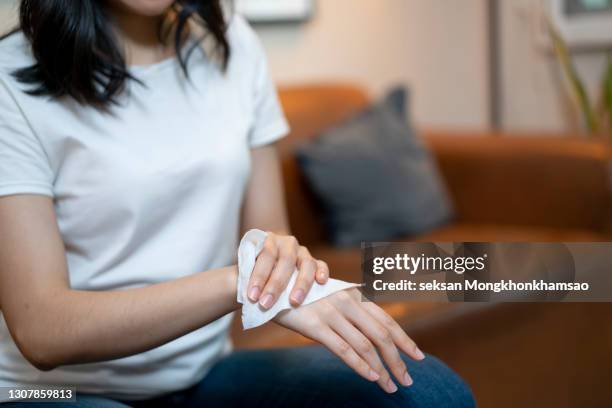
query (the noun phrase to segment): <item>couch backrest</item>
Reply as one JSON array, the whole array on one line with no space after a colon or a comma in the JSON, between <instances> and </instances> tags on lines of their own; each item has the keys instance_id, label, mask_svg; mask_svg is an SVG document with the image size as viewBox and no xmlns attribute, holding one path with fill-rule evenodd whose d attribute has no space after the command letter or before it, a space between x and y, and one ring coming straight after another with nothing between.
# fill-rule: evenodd
<instances>
[{"instance_id":1,"label":"couch backrest","mask_svg":"<svg viewBox=\"0 0 612 408\"><path fill-rule=\"evenodd\" d=\"M292 129L290 135L279 143L279 151L281 156L290 224L293 232L304 245L311 245L326 240L318 201L313 196L301 174L295 158L295 149L299 144L315 137L323 131L355 114L369 104L369 98L362 89L356 86L332 84L334 85L313 85L281 89L279 93L282 104Z\"/></svg>"},{"instance_id":2,"label":"couch backrest","mask_svg":"<svg viewBox=\"0 0 612 408\"><path fill-rule=\"evenodd\" d=\"M428 132L425 138L437 159L453 200L458 221L471 224L495 224L535 226L559 229L591 230L608 233L612 214L612 202L610 182L610 146L604 142L574 135L550 135L538 133L526 133L517 135L469 132Z\"/></svg>"}]
</instances>

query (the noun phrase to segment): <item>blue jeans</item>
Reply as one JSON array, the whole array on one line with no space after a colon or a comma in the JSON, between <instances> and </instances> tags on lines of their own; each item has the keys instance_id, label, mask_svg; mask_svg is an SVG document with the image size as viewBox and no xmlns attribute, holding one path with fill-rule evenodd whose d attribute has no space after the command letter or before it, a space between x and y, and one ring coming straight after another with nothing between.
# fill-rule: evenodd
<instances>
[{"instance_id":1,"label":"blue jeans","mask_svg":"<svg viewBox=\"0 0 612 408\"><path fill-rule=\"evenodd\" d=\"M415 383L410 387L402 387L394 394L387 394L375 384L362 379L332 354L322 347L305 347L288 349L237 351L218 362L201 382L188 389L148 401L116 401L88 395L77 395L77 403L40 403L41 407L91 408L162 407L174 408L209 407L372 407L383 408L408 407L412 408L445 407L475 407L475 403L469 388L461 378L439 360L429 354L422 362L416 362L404 356ZM12 403L6 407L32 407L39 404L27 403Z\"/></svg>"}]
</instances>

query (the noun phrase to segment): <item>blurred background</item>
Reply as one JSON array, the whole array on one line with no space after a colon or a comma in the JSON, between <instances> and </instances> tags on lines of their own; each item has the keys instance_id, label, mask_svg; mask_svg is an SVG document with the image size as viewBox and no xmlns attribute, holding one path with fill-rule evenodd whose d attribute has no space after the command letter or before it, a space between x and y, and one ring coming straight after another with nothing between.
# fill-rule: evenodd
<instances>
[{"instance_id":1,"label":"blurred background","mask_svg":"<svg viewBox=\"0 0 612 408\"><path fill-rule=\"evenodd\" d=\"M238 0L236 6L253 24L268 54L270 67L293 132L280 144L291 224L295 235L318 257L328 262L333 276L349 280L361 279L360 241L376 240L548 242L555 241L609 241L612 236L612 205L609 176L612 127L612 0ZM453 304L397 302L384 305L426 351L442 358L470 383L481 407L611 407L612 403L612 305L606 304ZM237 348L301 345L311 341L271 325L244 333L237 324L233 334ZM0 28L5 31L14 26L17 0L0 0ZM612 265L601 265L600 274L607 274Z\"/></svg>"}]
</instances>

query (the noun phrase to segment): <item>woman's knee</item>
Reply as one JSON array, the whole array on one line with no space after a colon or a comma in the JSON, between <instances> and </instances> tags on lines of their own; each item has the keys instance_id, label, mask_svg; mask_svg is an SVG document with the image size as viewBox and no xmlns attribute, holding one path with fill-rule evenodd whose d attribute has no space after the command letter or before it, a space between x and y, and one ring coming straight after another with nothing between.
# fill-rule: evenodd
<instances>
[{"instance_id":1,"label":"woman's knee","mask_svg":"<svg viewBox=\"0 0 612 408\"><path fill-rule=\"evenodd\" d=\"M228 387L230 383L227 378L234 378L245 372L252 373L242 379L240 392L248 394L251 400L270 401L270 395L281 395L287 398L281 406L311 406L320 405L329 407L370 406L381 408L416 408L447 407L470 408L475 406L471 391L465 382L452 370L434 356L428 355L423 361L417 362L403 355L414 383L411 387L401 387L395 394L387 394L379 386L360 377L329 351L320 347L305 347L307 348L239 352L225 359L219 366L212 370L207 380L203 382L203 394L208 394L213 388L215 393L220 392L219 387ZM225 394L230 389L226 389L220 394ZM266 379L262 386L261 377Z\"/></svg>"},{"instance_id":2,"label":"woman's knee","mask_svg":"<svg viewBox=\"0 0 612 408\"><path fill-rule=\"evenodd\" d=\"M326 401L326 406L351 406L351 403L358 403L364 406L374 406L382 408L428 408L432 407L465 408L475 408L475 402L470 388L461 377L436 357L429 355L422 361L415 361L402 354L414 382L412 386L406 387L399 386L399 390L393 394L387 394L374 383L370 383L362 379L354 373L338 359L325 350L318 349L311 352L311 359L313 366L320 367L322 371L330 370L334 373L327 373L330 385L318 384L326 389L323 395L330 399ZM317 378L325 378L325 374L321 372L316 375Z\"/></svg>"},{"instance_id":3,"label":"woman's knee","mask_svg":"<svg viewBox=\"0 0 612 408\"><path fill-rule=\"evenodd\" d=\"M432 355L427 355L425 359L421 361L414 361L404 356L414 382L412 386L405 388L401 388L398 392L397 404L393 407L451 407L468 408L475 407L475 401L470 388L462 378L444 363Z\"/></svg>"}]
</instances>

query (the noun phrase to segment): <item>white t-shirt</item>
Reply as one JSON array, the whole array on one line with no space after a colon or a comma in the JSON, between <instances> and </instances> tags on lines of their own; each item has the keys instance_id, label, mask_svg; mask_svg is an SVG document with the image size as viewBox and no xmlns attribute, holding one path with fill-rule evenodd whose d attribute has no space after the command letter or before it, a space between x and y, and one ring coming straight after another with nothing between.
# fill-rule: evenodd
<instances>
[{"instance_id":1,"label":"white t-shirt","mask_svg":"<svg viewBox=\"0 0 612 408\"><path fill-rule=\"evenodd\" d=\"M128 81L127 91L119 97L120 104L105 112L81 105L67 97L59 99L31 96L23 92L27 86L17 82L10 74L13 70L33 63L28 44L21 32L0 42L0 196L28 193L53 197L59 226L65 246L71 287L80 290L105 291L147 286L234 263L238 240L241 204L250 172L250 149L274 142L287 133L288 127L268 72L264 51L254 32L240 16L234 16L227 31L232 55L226 74L201 49L192 53L188 62L190 79L186 80L175 58L152 65L129 68L146 86ZM214 363L231 347L228 337L229 315L165 345L138 355L101 363L66 366L47 372L38 371L23 358L12 340L0 313L0 386L36 384L76 386L79 392L101 394L114 398L141 399L185 388L201 380Z\"/></svg>"}]
</instances>

